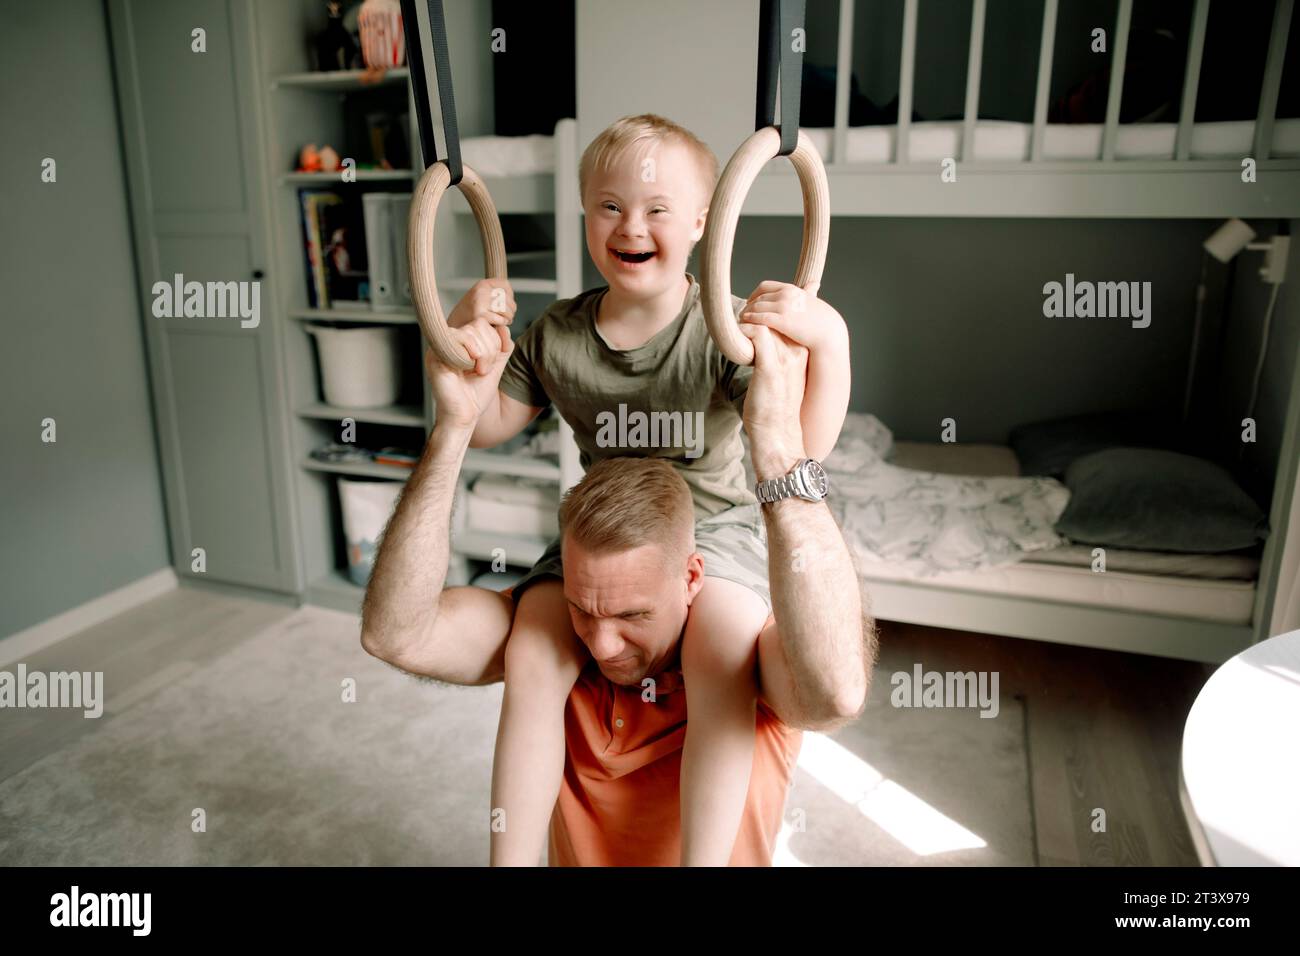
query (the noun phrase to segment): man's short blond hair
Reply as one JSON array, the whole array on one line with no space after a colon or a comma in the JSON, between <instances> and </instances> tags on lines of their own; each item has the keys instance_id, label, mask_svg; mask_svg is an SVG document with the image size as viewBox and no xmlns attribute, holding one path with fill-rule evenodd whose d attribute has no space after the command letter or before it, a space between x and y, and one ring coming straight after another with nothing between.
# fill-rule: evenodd
<instances>
[{"instance_id":1,"label":"man's short blond hair","mask_svg":"<svg viewBox=\"0 0 1300 956\"><path fill-rule=\"evenodd\" d=\"M608 170L616 161L629 159L638 165L652 149L665 142L675 142L685 147L695 160L704 206L708 205L719 176L719 163L712 150L689 130L659 115L649 113L620 118L596 136L583 152L579 167L580 197L585 202L587 184L594 172Z\"/></svg>"},{"instance_id":2,"label":"man's short blond hair","mask_svg":"<svg viewBox=\"0 0 1300 956\"><path fill-rule=\"evenodd\" d=\"M617 457L597 462L562 498L559 513L560 534L597 554L619 553L649 544L657 544L663 553L664 570L670 573L685 569L685 559L694 549L694 507L689 487L670 462L661 458Z\"/></svg>"}]
</instances>

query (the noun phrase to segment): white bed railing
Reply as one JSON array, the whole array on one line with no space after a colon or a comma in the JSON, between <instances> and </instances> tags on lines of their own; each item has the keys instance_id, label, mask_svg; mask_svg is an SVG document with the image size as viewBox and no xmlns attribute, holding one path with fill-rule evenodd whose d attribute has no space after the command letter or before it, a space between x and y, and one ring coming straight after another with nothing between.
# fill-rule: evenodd
<instances>
[{"instance_id":1,"label":"white bed railing","mask_svg":"<svg viewBox=\"0 0 1300 956\"><path fill-rule=\"evenodd\" d=\"M971 38L969 51L961 155L963 161L973 158L973 147L978 107L982 66L983 39L986 8L986 0L973 0L971 28ZM853 7L853 0L842 0L842 6Z\"/></svg>"},{"instance_id":2,"label":"white bed railing","mask_svg":"<svg viewBox=\"0 0 1300 956\"><path fill-rule=\"evenodd\" d=\"M1276 109L1294 0L1276 0L1262 86L1255 121L1252 157L1258 162L1270 159ZM1179 162L1194 162L1190 152L1196 101L1210 0L1194 0L1176 138L1174 159ZM856 0L840 0L833 135L829 164L848 165L849 98L852 67L852 39ZM1114 30L1108 96L1098 159L1109 164L1115 159L1133 0L1119 0ZM891 166L908 164L916 55L918 0L904 0L897 125ZM1029 156L1031 163L1043 162L1059 0L1045 0ZM986 0L973 0L961 150L962 161L973 161L981 76Z\"/></svg>"},{"instance_id":3,"label":"white bed railing","mask_svg":"<svg viewBox=\"0 0 1300 956\"><path fill-rule=\"evenodd\" d=\"M1183 161L1190 159L1191 134L1200 74L1206 27L1210 0L1196 0L1189 40L1189 46L1175 147L1175 159Z\"/></svg>"},{"instance_id":4,"label":"white bed railing","mask_svg":"<svg viewBox=\"0 0 1300 956\"><path fill-rule=\"evenodd\" d=\"M1278 96L1285 57L1287 38L1294 0L1277 0L1266 63L1259 108L1257 112L1255 132L1255 151L1257 159L1269 159Z\"/></svg>"},{"instance_id":5,"label":"white bed railing","mask_svg":"<svg viewBox=\"0 0 1300 956\"><path fill-rule=\"evenodd\" d=\"M908 136L910 131L915 70L914 70L918 0L905 0L902 39L902 54L900 72L900 82L894 162L901 162L903 157L911 155L908 146ZM854 0L842 0L842 2L854 2Z\"/></svg>"},{"instance_id":6,"label":"white bed railing","mask_svg":"<svg viewBox=\"0 0 1300 956\"><path fill-rule=\"evenodd\" d=\"M1057 0L1046 0L1039 59L1031 149L1031 160L1037 162L1042 159L1054 50L1054 43L1058 6ZM854 2L854 0L842 0L842 2Z\"/></svg>"}]
</instances>

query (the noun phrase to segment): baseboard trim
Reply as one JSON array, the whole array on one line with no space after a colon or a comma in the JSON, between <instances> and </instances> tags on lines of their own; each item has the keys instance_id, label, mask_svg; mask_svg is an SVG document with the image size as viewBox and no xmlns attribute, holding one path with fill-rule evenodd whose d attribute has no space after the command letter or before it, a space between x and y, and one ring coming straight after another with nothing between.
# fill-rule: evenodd
<instances>
[{"instance_id":1,"label":"baseboard trim","mask_svg":"<svg viewBox=\"0 0 1300 956\"><path fill-rule=\"evenodd\" d=\"M0 667L20 661L55 643L164 594L178 586L178 579L173 569L167 567L23 630L0 639Z\"/></svg>"},{"instance_id":2,"label":"baseboard trim","mask_svg":"<svg viewBox=\"0 0 1300 956\"><path fill-rule=\"evenodd\" d=\"M186 575L180 579L180 587L214 593L232 597L256 600L293 608L299 607L303 602L298 595L265 589L247 585L203 579L194 576Z\"/></svg>"}]
</instances>

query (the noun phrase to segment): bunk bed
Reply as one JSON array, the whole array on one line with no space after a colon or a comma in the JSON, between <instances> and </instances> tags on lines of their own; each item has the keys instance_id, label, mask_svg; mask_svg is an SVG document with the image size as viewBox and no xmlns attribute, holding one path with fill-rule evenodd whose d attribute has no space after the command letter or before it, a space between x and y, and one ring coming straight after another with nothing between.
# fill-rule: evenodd
<instances>
[{"instance_id":1,"label":"bunk bed","mask_svg":"<svg viewBox=\"0 0 1300 956\"><path fill-rule=\"evenodd\" d=\"M1213 662L1229 649L1249 642L1260 591L1258 580L1266 548L1250 546L1219 553L1155 551L1076 542L1055 529L1072 495L1064 483L1053 477L1021 475L1018 456L1009 445L894 441L889 429L872 415L850 411L836 448L824 462L833 490L829 503L853 556L873 614L876 618Z\"/></svg>"},{"instance_id":2,"label":"bunk bed","mask_svg":"<svg viewBox=\"0 0 1300 956\"><path fill-rule=\"evenodd\" d=\"M1300 549L1300 541L1286 541L1300 449L1300 384L1292 383L1276 480L1267 519L1272 531L1260 545L1221 554L1184 554L1107 546L1105 572L1097 570L1097 545L1071 540L1053 529L1071 493L1054 477L1024 475L1011 446L899 442L872 416L851 412L839 445L827 461L836 509L876 618L1210 662L1220 662L1269 634L1275 596L1285 605L1292 582L1280 581L1284 549ZM945 216L1152 218L1300 218L1300 119L1275 119L1293 0L1278 0L1254 121L1193 122L1210 0L1194 0L1176 122L1119 123L1132 4L1119 0L1104 123L1047 123L1058 2L1045 0L1032 123L982 119L977 115L986 0L973 0L964 119L925 123L911 120L918 1L904 0L898 120L891 125L848 125L855 3L841 2L832 127L803 128L826 162L833 216ZM870 481L893 481L902 495L942 487L961 495L977 488L999 507L1030 494L1040 508L1034 534L992 558L961 567L876 552L852 512L880 490ZM492 161L520 175L555 175L556 184L569 180L569 198L557 204L557 230L568 230L573 249L579 246L575 148L530 137L527 142L494 142ZM745 200L746 214L802 216L802 202L788 163L771 163L758 177ZM952 183L939 176L942 162L953 160L960 173ZM1256 183L1243 181L1244 157L1253 160ZM956 524L945 529L960 538L964 530Z\"/></svg>"},{"instance_id":3,"label":"bunk bed","mask_svg":"<svg viewBox=\"0 0 1300 956\"><path fill-rule=\"evenodd\" d=\"M897 121L891 125L849 126L855 2L840 3L832 126L803 128L826 162L834 215L1152 218L1291 218L1300 213L1300 183L1293 174L1300 171L1300 120L1275 118L1285 59L1292 0L1278 0L1258 99L1250 121L1198 122L1194 121L1211 0L1194 0L1176 122L1120 122L1133 0L1120 0L1112 34L1112 52L1104 119L1101 123L1048 123L1059 2L1044 0L1032 123L984 119L979 114L987 1L973 0L963 116L960 121L914 121L913 100L919 0L904 0ZM757 178L746 199L745 212L754 215L801 215L802 207L789 164L772 164ZM1254 159L1257 182L1242 182L1242 159ZM941 181L939 173L945 159L954 162L958 173L954 181ZM806 94L802 115L811 115ZM1253 188L1268 180L1271 189Z\"/></svg>"},{"instance_id":4,"label":"bunk bed","mask_svg":"<svg viewBox=\"0 0 1300 956\"><path fill-rule=\"evenodd\" d=\"M852 413L827 467L841 500L838 511L876 617L1218 663L1267 635L1300 455L1300 381L1293 381L1278 472L1269 516L1273 532L1261 546L1223 554L1179 554L1077 544L1054 530L1071 492L1053 477L1020 477L1020 460L1008 446L894 442L881 422ZM805 130L826 160L834 215L901 215L1075 217L1300 217L1300 120L1275 118L1293 3L1277 2L1254 121L1194 123L1210 0L1196 0L1192 10L1177 122L1119 124L1133 2L1119 1L1103 124L1051 124L1047 122L1058 0L1045 0L1032 124L984 120L977 116L986 2L973 3L962 122L912 122L912 94L917 34L917 0L904 3L898 110L895 125L849 128L850 49L855 3L841 3L833 128ZM932 549L928 562L880 560L879 540L864 541L852 512L879 498L881 481L894 478L900 495L924 498L945 480L987 489L1000 481L1003 494L989 497L1012 513L990 523L986 510L954 528L968 540L988 528L1013 528L1023 538L998 557L967 547L966 561L979 567L937 570ZM758 177L745 209L758 214L800 214L788 170ZM953 182L942 182L938 172L945 159L961 170ZM1242 181L1244 157L1254 160L1256 183ZM1033 524L1033 502L1047 509L1046 520ZM1110 559L1099 573L1097 552Z\"/></svg>"}]
</instances>

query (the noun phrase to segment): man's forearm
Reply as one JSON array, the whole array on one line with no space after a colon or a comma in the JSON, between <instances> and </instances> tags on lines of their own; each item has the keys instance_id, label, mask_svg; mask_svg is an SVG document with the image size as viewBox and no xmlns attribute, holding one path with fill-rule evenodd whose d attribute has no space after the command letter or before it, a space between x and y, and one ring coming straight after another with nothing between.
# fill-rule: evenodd
<instances>
[{"instance_id":1,"label":"man's forearm","mask_svg":"<svg viewBox=\"0 0 1300 956\"><path fill-rule=\"evenodd\" d=\"M411 641L429 637L435 626L449 559L451 514L455 491L472 429L437 424L408 482L380 543L363 606L362 641L378 657Z\"/></svg>"},{"instance_id":2,"label":"man's forearm","mask_svg":"<svg viewBox=\"0 0 1300 956\"><path fill-rule=\"evenodd\" d=\"M866 658L873 643L874 624L864 617L859 583L847 546L827 504L794 497L762 505L767 530L770 588L774 612L788 664L800 699L811 709L823 712L809 716L853 716L865 700L869 678ZM760 480L788 473L800 455L755 452L755 468Z\"/></svg>"}]
</instances>

